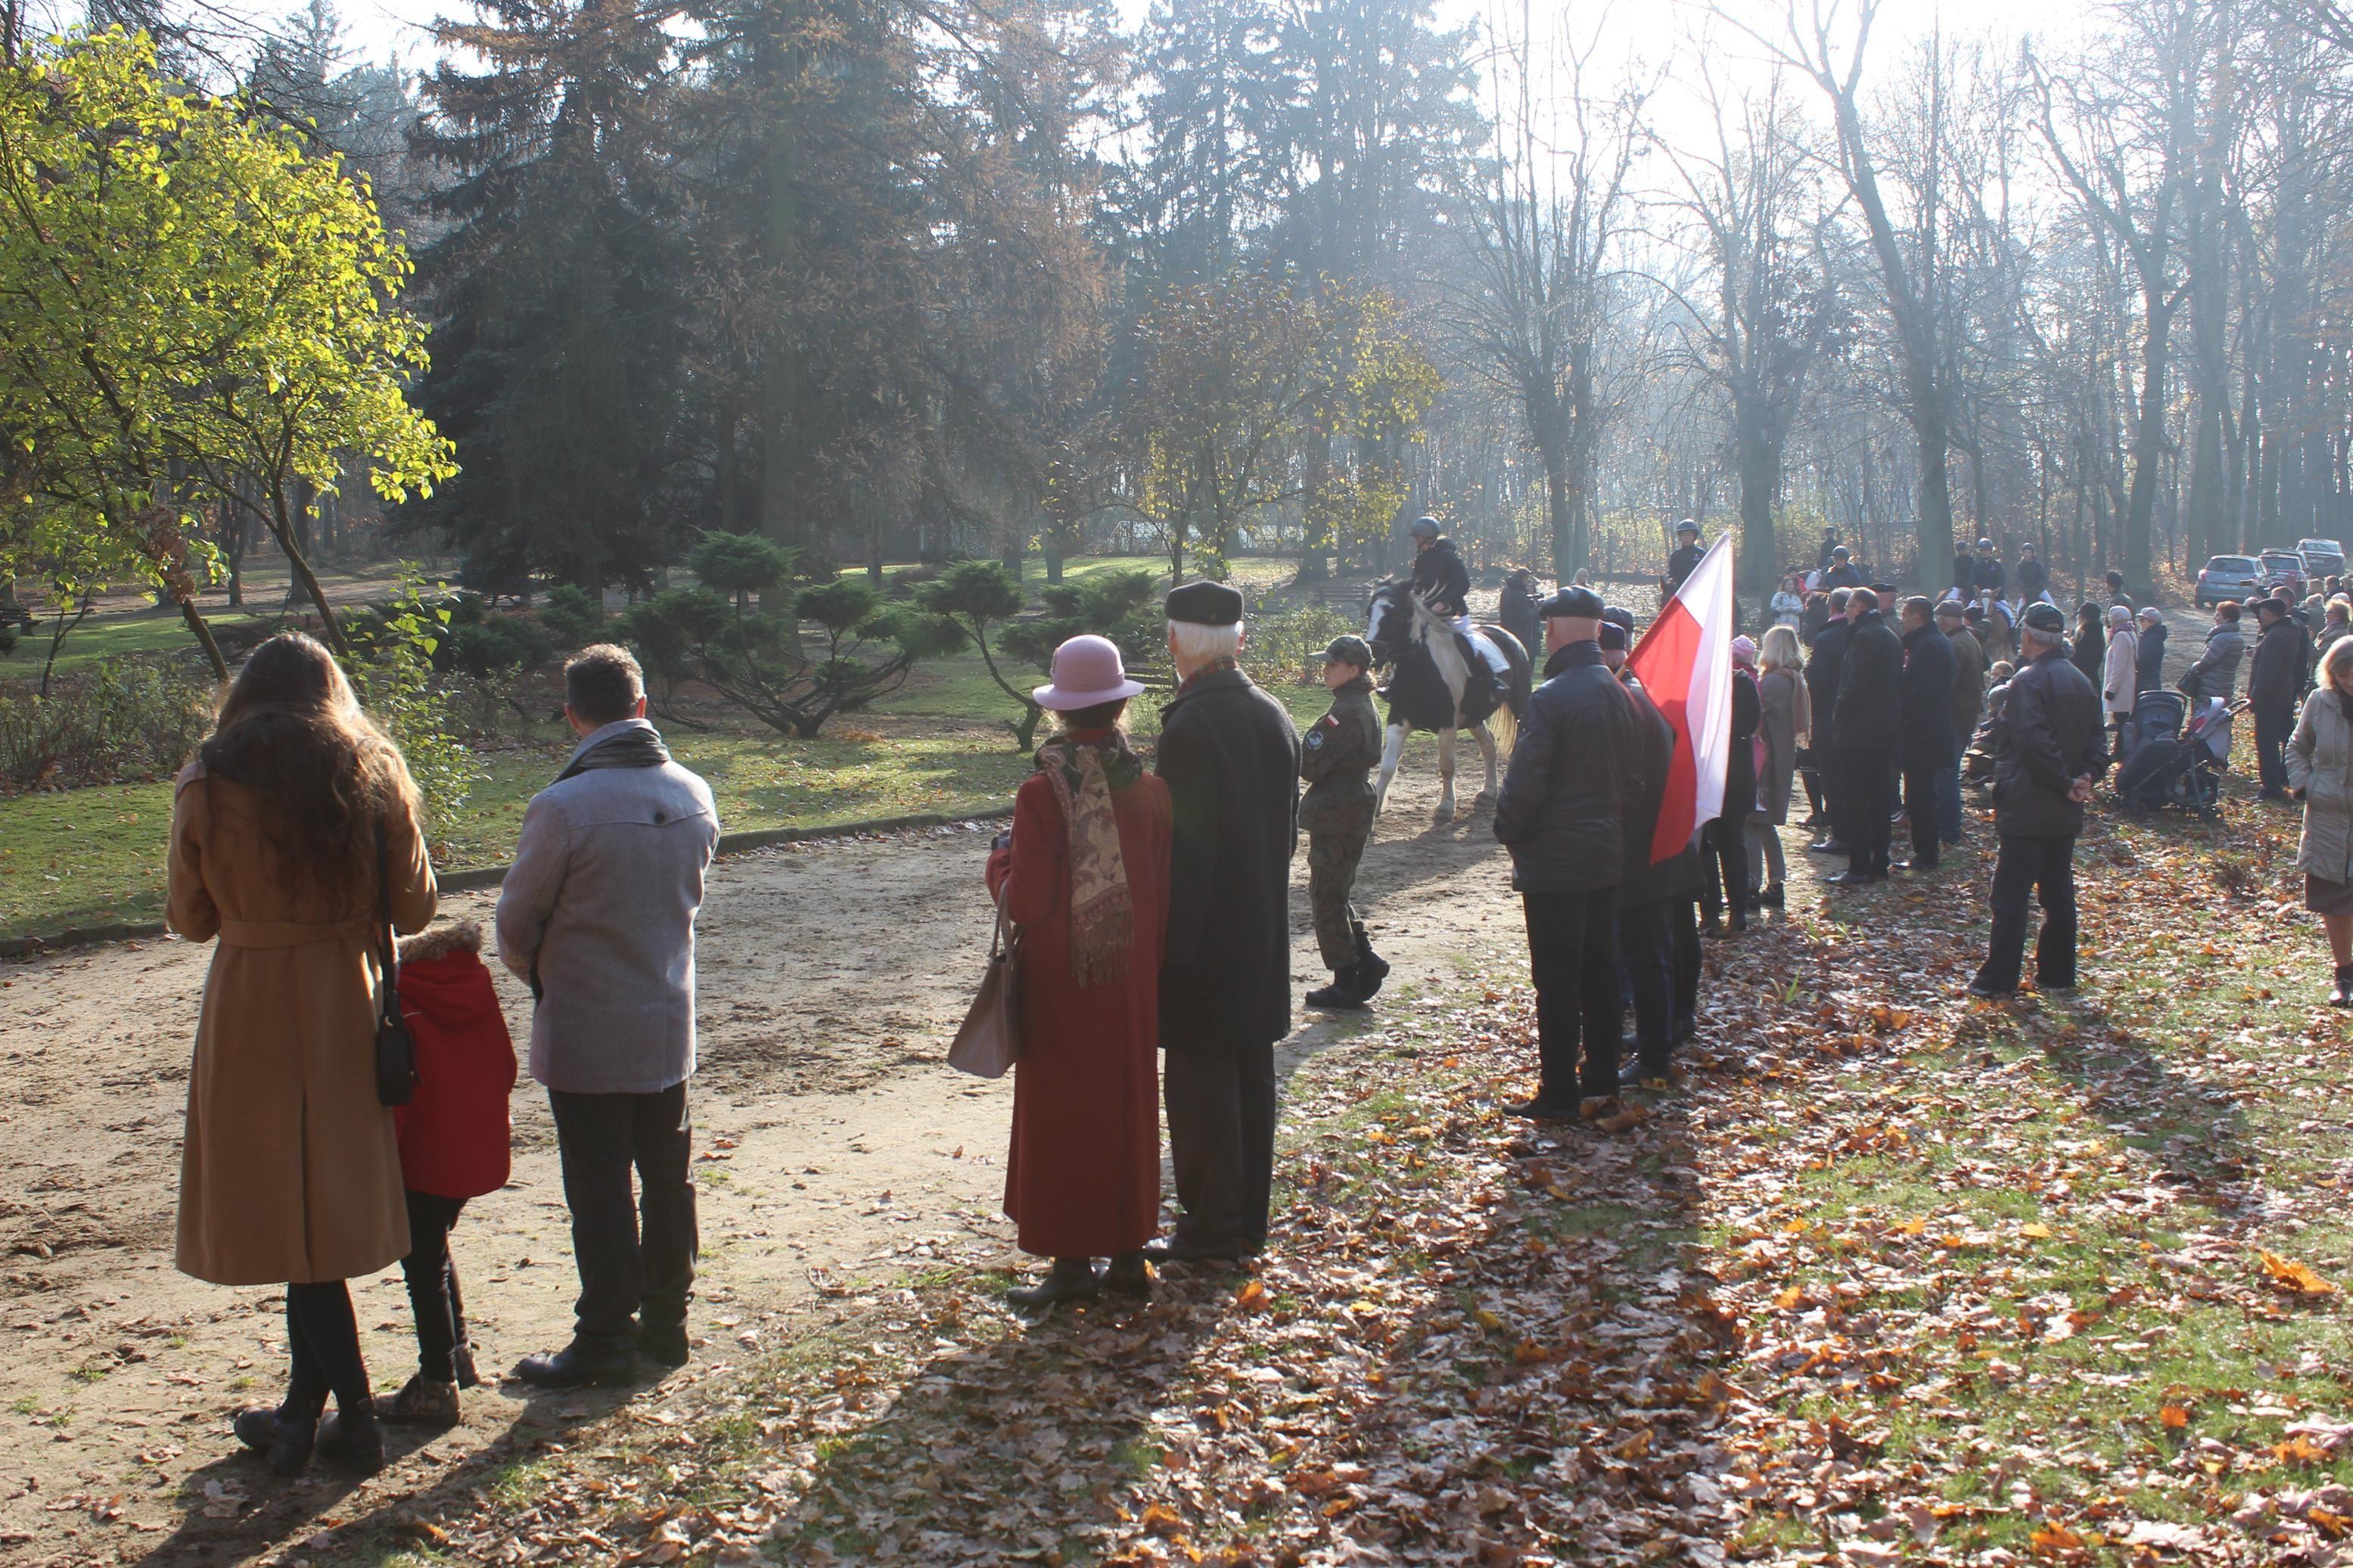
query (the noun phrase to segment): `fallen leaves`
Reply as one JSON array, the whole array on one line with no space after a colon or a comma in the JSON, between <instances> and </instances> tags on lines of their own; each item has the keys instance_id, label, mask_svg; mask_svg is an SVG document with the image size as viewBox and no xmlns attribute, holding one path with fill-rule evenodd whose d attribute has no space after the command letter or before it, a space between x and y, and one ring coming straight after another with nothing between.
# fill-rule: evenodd
<instances>
[{"instance_id":1,"label":"fallen leaves","mask_svg":"<svg viewBox=\"0 0 2353 1568\"><path fill-rule=\"evenodd\" d=\"M2266 1249L2259 1249L2258 1254L2262 1268L2273 1288L2288 1294L2309 1298L2333 1295L2337 1288L2304 1264Z\"/></svg>"}]
</instances>

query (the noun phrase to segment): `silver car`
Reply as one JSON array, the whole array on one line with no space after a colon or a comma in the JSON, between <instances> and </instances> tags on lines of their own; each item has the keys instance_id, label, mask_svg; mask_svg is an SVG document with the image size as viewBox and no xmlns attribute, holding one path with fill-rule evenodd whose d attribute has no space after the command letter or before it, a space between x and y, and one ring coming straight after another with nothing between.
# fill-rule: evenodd
<instances>
[{"instance_id":1,"label":"silver car","mask_svg":"<svg viewBox=\"0 0 2353 1568\"><path fill-rule=\"evenodd\" d=\"M2230 601L2242 601L2268 590L2268 571L2257 557L2243 555L2218 555L2211 557L2198 575L2194 592L2194 603L2201 608Z\"/></svg>"}]
</instances>

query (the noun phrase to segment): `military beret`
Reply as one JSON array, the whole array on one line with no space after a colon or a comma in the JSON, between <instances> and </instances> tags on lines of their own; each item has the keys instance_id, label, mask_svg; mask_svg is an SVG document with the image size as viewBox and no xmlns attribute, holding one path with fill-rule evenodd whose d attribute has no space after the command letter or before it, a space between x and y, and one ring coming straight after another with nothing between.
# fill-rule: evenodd
<instances>
[{"instance_id":1,"label":"military beret","mask_svg":"<svg viewBox=\"0 0 2353 1568\"><path fill-rule=\"evenodd\" d=\"M1630 636L1634 626L1633 612L1624 607L1612 605L1603 610L1601 618L1607 623L1618 626Z\"/></svg>"},{"instance_id":2,"label":"military beret","mask_svg":"<svg viewBox=\"0 0 2353 1568\"><path fill-rule=\"evenodd\" d=\"M2024 614L2023 625L2027 627L2044 634L2063 635L2066 629L2066 622L2063 612L2055 605L2043 602L2037 602L2028 606Z\"/></svg>"},{"instance_id":3,"label":"military beret","mask_svg":"<svg viewBox=\"0 0 2353 1568\"><path fill-rule=\"evenodd\" d=\"M1363 638L1353 635L1343 635L1334 638L1324 652L1325 662L1342 662L1356 665L1361 668L1370 668L1373 663L1373 657L1369 647Z\"/></svg>"},{"instance_id":4,"label":"military beret","mask_svg":"<svg viewBox=\"0 0 2353 1568\"><path fill-rule=\"evenodd\" d=\"M1589 588L1576 584L1564 588L1539 606L1540 615L1546 619L1562 617L1600 619L1608 608L1600 596Z\"/></svg>"},{"instance_id":5,"label":"military beret","mask_svg":"<svg viewBox=\"0 0 2353 1568\"><path fill-rule=\"evenodd\" d=\"M1243 619L1243 600L1239 591L1226 584L1203 580L1176 586L1167 595L1164 605L1167 621L1218 626L1234 626Z\"/></svg>"},{"instance_id":6,"label":"military beret","mask_svg":"<svg viewBox=\"0 0 2353 1568\"><path fill-rule=\"evenodd\" d=\"M1629 646L1630 634L1627 628L1614 621L1605 620L1598 629L1599 645L1605 650L1617 649L1626 649Z\"/></svg>"}]
</instances>

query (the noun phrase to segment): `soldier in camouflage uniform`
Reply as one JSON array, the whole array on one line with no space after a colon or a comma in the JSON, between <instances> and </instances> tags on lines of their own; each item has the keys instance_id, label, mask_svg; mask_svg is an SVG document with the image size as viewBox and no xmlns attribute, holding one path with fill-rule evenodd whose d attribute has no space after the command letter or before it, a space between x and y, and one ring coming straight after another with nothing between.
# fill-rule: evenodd
<instances>
[{"instance_id":1,"label":"soldier in camouflage uniform","mask_svg":"<svg viewBox=\"0 0 2353 1568\"><path fill-rule=\"evenodd\" d=\"M1372 700L1370 648L1359 637L1342 636L1326 649L1324 680L1334 694L1331 710L1302 738L1301 773L1309 784L1299 808L1299 825L1309 837L1310 900L1321 956L1335 973L1332 984L1307 994L1306 1005L1319 1008L1356 1008L1377 991L1389 968L1372 950L1364 926L1349 905L1349 894L1373 821L1377 796L1368 774L1382 754L1382 729Z\"/></svg>"}]
</instances>

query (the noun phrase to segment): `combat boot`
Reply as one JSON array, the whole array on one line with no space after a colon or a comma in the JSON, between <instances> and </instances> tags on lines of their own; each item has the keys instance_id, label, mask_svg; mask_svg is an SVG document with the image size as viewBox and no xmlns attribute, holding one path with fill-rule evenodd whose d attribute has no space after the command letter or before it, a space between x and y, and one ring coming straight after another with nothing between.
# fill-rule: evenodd
<instances>
[{"instance_id":1,"label":"combat boot","mask_svg":"<svg viewBox=\"0 0 2353 1568\"><path fill-rule=\"evenodd\" d=\"M1379 991L1391 967L1372 949L1365 925L1361 921L1352 921L1351 928L1357 955L1356 973L1360 998L1368 999Z\"/></svg>"},{"instance_id":2,"label":"combat boot","mask_svg":"<svg viewBox=\"0 0 2353 1568\"><path fill-rule=\"evenodd\" d=\"M1335 970L1332 984L1309 993L1304 999L1305 1005L1314 1008L1333 1010L1352 1009L1362 1005L1364 998L1359 981L1359 966L1352 963Z\"/></svg>"}]
</instances>

